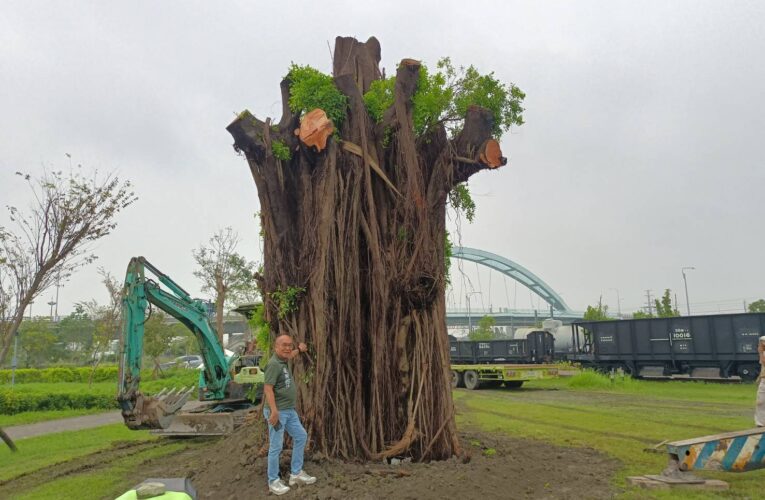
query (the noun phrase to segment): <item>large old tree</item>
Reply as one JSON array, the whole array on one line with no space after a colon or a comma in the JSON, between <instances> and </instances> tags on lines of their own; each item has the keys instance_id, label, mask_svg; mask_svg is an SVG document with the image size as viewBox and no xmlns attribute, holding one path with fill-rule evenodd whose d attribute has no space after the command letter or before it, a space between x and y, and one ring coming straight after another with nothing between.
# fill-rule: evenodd
<instances>
[{"instance_id":1,"label":"large old tree","mask_svg":"<svg viewBox=\"0 0 765 500\"><path fill-rule=\"evenodd\" d=\"M362 44L352 38L336 38L332 79L310 68L293 66L281 85L283 108L280 122L262 121L245 111L227 127L235 141L235 149L245 155L257 187L264 233L264 269L259 279L266 301L266 317L273 333L284 330L312 347L311 355L297 362L296 373L302 383L298 401L314 447L329 455L350 458L373 459L405 455L425 460L446 458L459 452L450 385L449 353L445 319L445 214L448 194L475 173L506 164L495 138L512 123L521 124L521 90L500 84L490 75L480 75L471 67L458 73L446 59L439 63L439 72L429 74L419 61L403 59L394 78L384 79L379 68L380 46L375 37Z\"/></svg>"}]
</instances>

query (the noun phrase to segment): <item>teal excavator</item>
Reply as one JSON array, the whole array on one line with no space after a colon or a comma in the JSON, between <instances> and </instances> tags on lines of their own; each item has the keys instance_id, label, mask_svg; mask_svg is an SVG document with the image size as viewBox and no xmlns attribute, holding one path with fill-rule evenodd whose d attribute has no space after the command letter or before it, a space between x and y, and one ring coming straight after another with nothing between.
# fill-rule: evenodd
<instances>
[{"instance_id":1,"label":"teal excavator","mask_svg":"<svg viewBox=\"0 0 765 500\"><path fill-rule=\"evenodd\" d=\"M130 429L154 429L156 433L168 435L218 435L230 433L254 407L247 396L254 384L262 384L263 375L257 366L257 357L226 355L208 318L206 304L202 301L191 297L184 289L142 257L131 258L127 270L122 295L121 351L119 375L118 400L125 423ZM198 403L188 401L195 387L164 391L154 396L145 395L139 390L143 352L144 324L153 307L164 311L189 329L197 340L204 365L200 374ZM158 282L146 275L148 271Z\"/></svg>"}]
</instances>

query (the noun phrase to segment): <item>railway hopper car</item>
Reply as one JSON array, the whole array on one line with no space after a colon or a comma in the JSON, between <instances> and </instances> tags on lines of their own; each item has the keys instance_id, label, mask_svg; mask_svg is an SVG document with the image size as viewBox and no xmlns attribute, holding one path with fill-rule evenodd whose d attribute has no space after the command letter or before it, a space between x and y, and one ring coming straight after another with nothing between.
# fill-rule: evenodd
<instances>
[{"instance_id":1,"label":"railway hopper car","mask_svg":"<svg viewBox=\"0 0 765 500\"><path fill-rule=\"evenodd\" d=\"M697 379L727 378L737 376L744 380L755 380L759 374L760 368L758 360L757 345L759 337L765 335L765 313L744 313L682 317L603 321L597 322L578 321L572 324L573 341L576 353L568 358L604 371L620 368L634 376L647 378L681 376Z\"/></svg>"}]
</instances>

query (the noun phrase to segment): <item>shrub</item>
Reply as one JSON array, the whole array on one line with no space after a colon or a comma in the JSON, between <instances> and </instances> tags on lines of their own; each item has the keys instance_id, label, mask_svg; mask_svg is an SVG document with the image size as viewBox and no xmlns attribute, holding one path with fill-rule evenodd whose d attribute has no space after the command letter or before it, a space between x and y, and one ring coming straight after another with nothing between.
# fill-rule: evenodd
<instances>
[{"instance_id":1,"label":"shrub","mask_svg":"<svg viewBox=\"0 0 765 500\"><path fill-rule=\"evenodd\" d=\"M92 367L54 367L56 368L34 369L17 369L15 375L15 382L23 384L26 383L50 383L73 382L88 383L92 371ZM112 381L117 379L118 373L118 366L101 366L96 368L93 381L98 382ZM0 384L10 384L12 376L12 370L8 369L0 370Z\"/></svg>"}]
</instances>

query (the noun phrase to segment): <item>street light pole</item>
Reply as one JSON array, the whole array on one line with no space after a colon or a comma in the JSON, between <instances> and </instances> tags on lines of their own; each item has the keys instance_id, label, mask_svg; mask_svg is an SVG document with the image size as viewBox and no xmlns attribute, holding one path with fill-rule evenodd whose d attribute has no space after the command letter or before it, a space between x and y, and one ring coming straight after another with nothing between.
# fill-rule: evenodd
<instances>
[{"instance_id":1,"label":"street light pole","mask_svg":"<svg viewBox=\"0 0 765 500\"><path fill-rule=\"evenodd\" d=\"M474 291L472 292L468 292L466 295L467 306L468 322L468 335L473 332L472 331L471 311L470 306L470 295L475 294L481 294L481 292Z\"/></svg>"},{"instance_id":2,"label":"street light pole","mask_svg":"<svg viewBox=\"0 0 765 500\"><path fill-rule=\"evenodd\" d=\"M683 267L681 270L684 282L685 291L686 299L687 312L688 316L691 316L689 301L688 290L687 283L686 270L695 270L695 267Z\"/></svg>"}]
</instances>

